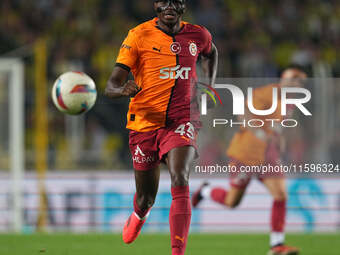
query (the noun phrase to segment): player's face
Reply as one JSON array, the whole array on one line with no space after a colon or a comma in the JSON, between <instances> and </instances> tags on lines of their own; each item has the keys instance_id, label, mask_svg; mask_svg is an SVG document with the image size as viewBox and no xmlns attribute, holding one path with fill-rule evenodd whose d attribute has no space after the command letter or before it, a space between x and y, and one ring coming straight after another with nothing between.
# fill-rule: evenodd
<instances>
[{"instance_id":1,"label":"player's face","mask_svg":"<svg viewBox=\"0 0 340 255\"><path fill-rule=\"evenodd\" d=\"M307 76L306 73L297 69L288 69L282 74L281 81L281 86L284 87L304 87L307 80Z\"/></svg>"},{"instance_id":2,"label":"player's face","mask_svg":"<svg viewBox=\"0 0 340 255\"><path fill-rule=\"evenodd\" d=\"M159 1L155 1L154 6L155 9L161 22L165 24L165 25L172 26L180 22L180 19L183 14L185 10L185 1L183 0L157 0Z\"/></svg>"}]
</instances>

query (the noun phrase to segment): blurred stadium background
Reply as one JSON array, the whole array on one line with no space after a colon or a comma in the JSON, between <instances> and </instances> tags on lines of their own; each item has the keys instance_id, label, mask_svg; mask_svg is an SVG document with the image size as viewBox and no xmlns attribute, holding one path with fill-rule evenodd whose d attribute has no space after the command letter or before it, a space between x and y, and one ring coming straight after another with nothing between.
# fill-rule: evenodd
<instances>
[{"instance_id":1,"label":"blurred stadium background","mask_svg":"<svg viewBox=\"0 0 340 255\"><path fill-rule=\"evenodd\" d=\"M111 101L101 96L111 72L121 43L130 28L153 17L152 0L90 0L86 1L50 0L25 1L21 0L2 0L0 4L0 216L0 231L30 233L40 230L71 232L103 232L120 231L123 222L131 210L134 187L132 167L128 145L128 133L125 128L128 100ZM186 21L206 26L212 34L220 54L218 77L277 77L282 68L291 63L297 63L307 68L314 77L340 77L340 1L326 0L277 1L189 0ZM340 191L339 178L290 179L288 185L290 196L289 204L288 231L309 232L337 232L340 228ZM270 198L262 186L255 182L249 188L248 195L238 212L224 211L219 207L209 203L193 213L192 232L268 232ZM50 94L54 80L62 73L71 70L85 71L96 81L99 93L98 102L94 109L84 116L72 117L59 113L53 105ZM324 136L317 140L320 150L309 154L308 159L317 159L318 155L328 162L339 163L340 147L340 82L334 82L335 86L325 86L314 91L321 97L315 104L324 106L319 114L329 116L322 127L308 127L320 131ZM167 173L164 172L156 205L145 230L151 232L168 232L168 213L171 198ZM300 135L301 139L291 145L297 162L301 161L311 145L307 136ZM198 185L206 176L193 175L192 188ZM223 185L228 183L225 178L216 177L213 182ZM234 132L230 131L226 136L226 142ZM304 130L299 133L312 134Z\"/></svg>"}]
</instances>

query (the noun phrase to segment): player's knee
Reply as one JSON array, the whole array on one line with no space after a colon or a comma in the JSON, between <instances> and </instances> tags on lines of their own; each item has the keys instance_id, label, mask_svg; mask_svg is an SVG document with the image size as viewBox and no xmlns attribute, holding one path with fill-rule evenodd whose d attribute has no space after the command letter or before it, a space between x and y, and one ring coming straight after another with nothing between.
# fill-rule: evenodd
<instances>
[{"instance_id":1,"label":"player's knee","mask_svg":"<svg viewBox=\"0 0 340 255\"><path fill-rule=\"evenodd\" d=\"M173 186L175 187L180 186L188 186L189 184L189 173L188 169L184 168L183 169L175 171L172 171L171 176L172 187Z\"/></svg>"},{"instance_id":2,"label":"player's knee","mask_svg":"<svg viewBox=\"0 0 340 255\"><path fill-rule=\"evenodd\" d=\"M227 207L231 208L229 209L235 209L233 208L239 207L237 206L241 203L240 202L239 200L227 200L225 203Z\"/></svg>"},{"instance_id":3,"label":"player's knee","mask_svg":"<svg viewBox=\"0 0 340 255\"><path fill-rule=\"evenodd\" d=\"M273 194L273 196L274 200L277 201L286 201L288 198L287 192L284 190L279 190L277 191Z\"/></svg>"},{"instance_id":4,"label":"player's knee","mask_svg":"<svg viewBox=\"0 0 340 255\"><path fill-rule=\"evenodd\" d=\"M145 210L151 208L153 205L155 201L155 197L151 195L141 195L141 196L137 198L137 202L139 207L141 210Z\"/></svg>"}]
</instances>

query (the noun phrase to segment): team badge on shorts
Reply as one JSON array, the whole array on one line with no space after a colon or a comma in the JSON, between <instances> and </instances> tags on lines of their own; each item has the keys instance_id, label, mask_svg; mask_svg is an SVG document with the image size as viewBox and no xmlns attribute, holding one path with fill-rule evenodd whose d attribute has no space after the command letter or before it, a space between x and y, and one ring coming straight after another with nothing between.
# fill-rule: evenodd
<instances>
[{"instance_id":1,"label":"team badge on shorts","mask_svg":"<svg viewBox=\"0 0 340 255\"><path fill-rule=\"evenodd\" d=\"M181 51L181 46L179 42L173 42L170 47L170 50L175 54L179 54Z\"/></svg>"},{"instance_id":2,"label":"team badge on shorts","mask_svg":"<svg viewBox=\"0 0 340 255\"><path fill-rule=\"evenodd\" d=\"M197 54L197 50L198 52L196 43L192 42L191 44L190 42L189 49L189 50L192 56L196 56Z\"/></svg>"}]
</instances>

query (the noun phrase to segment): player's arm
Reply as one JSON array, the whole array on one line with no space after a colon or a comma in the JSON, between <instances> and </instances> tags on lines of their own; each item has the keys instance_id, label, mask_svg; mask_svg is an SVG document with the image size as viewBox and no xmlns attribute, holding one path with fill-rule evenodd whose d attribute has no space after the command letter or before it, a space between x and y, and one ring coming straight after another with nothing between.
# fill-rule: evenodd
<instances>
[{"instance_id":1,"label":"player's arm","mask_svg":"<svg viewBox=\"0 0 340 255\"><path fill-rule=\"evenodd\" d=\"M218 51L215 45L212 42L211 51L209 54L201 56L201 64L202 70L206 78L207 77L208 79L208 84L212 86L215 84L217 72L218 64Z\"/></svg>"},{"instance_id":2,"label":"player's arm","mask_svg":"<svg viewBox=\"0 0 340 255\"><path fill-rule=\"evenodd\" d=\"M139 86L135 82L131 80L127 80L131 69L136 68L136 64L138 57L138 48L137 43L138 37L134 31L135 30L130 30L121 47L116 61L116 64L110 77L107 83L107 86L105 90L105 95L111 98L118 98L123 96L132 97L136 95L140 90Z\"/></svg>"},{"instance_id":3,"label":"player's arm","mask_svg":"<svg viewBox=\"0 0 340 255\"><path fill-rule=\"evenodd\" d=\"M129 73L127 70L119 66L115 66L111 75L107 83L107 85L104 93L106 97L113 98L118 98L123 96L132 97L136 95L139 91L140 90L137 84L132 80L127 80Z\"/></svg>"}]
</instances>

